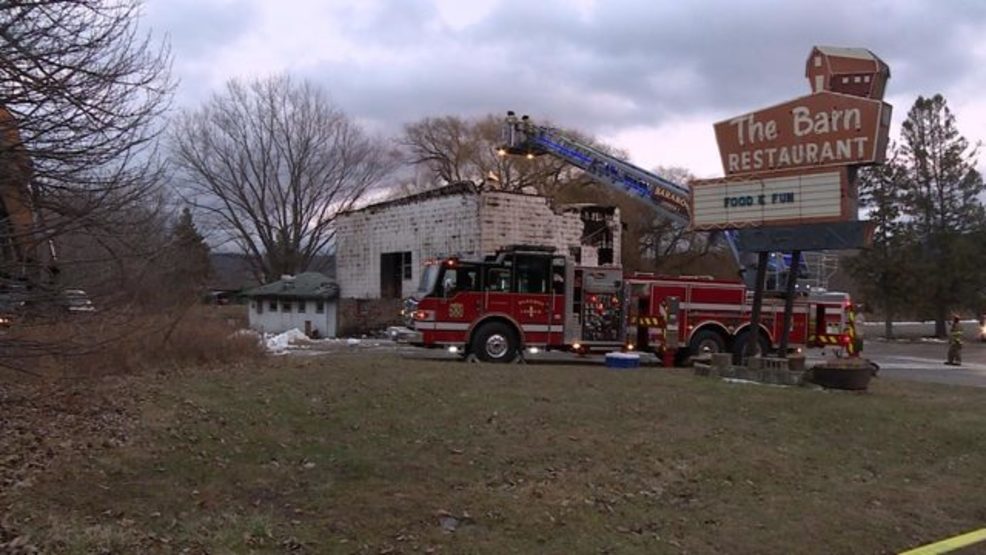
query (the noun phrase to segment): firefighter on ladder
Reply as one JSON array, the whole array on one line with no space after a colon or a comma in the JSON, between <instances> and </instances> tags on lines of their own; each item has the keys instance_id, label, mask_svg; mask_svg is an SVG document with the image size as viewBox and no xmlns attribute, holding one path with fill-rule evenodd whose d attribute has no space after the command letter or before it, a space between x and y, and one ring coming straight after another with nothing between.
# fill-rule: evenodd
<instances>
[{"instance_id":1,"label":"firefighter on ladder","mask_svg":"<svg viewBox=\"0 0 986 555\"><path fill-rule=\"evenodd\" d=\"M952 322L949 334L949 344L947 354L947 361L944 363L948 365L961 366L962 334L959 316L954 316Z\"/></svg>"}]
</instances>

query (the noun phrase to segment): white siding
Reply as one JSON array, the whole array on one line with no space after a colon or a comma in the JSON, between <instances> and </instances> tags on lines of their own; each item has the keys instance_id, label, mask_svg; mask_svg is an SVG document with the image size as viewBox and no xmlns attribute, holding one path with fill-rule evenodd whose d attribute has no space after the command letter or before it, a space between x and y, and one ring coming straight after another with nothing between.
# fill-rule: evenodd
<instances>
[{"instance_id":1,"label":"white siding","mask_svg":"<svg viewBox=\"0 0 986 555\"><path fill-rule=\"evenodd\" d=\"M269 305L270 299L262 299L263 305L261 310L257 310L260 299L251 299L248 312L250 328L263 333L280 333L295 328L305 332L305 322L310 322L311 330L318 330L320 337L336 337L336 330L337 304L335 300L325 301L323 313L316 313L316 301L312 300L304 301L305 307L305 313L298 312L298 306L301 301L292 301L291 312L283 312L282 307L282 302L278 299L276 311L271 311Z\"/></svg>"}]
</instances>

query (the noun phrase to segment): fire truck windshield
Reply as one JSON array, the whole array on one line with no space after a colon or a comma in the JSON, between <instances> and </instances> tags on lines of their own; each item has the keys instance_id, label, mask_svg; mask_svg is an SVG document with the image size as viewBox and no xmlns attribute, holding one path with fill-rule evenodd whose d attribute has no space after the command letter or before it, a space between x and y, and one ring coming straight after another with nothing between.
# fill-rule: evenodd
<instances>
[{"instance_id":1,"label":"fire truck windshield","mask_svg":"<svg viewBox=\"0 0 986 555\"><path fill-rule=\"evenodd\" d=\"M422 298L427 296L435 290L435 286L440 272L441 266L437 264L429 264L424 267L419 283L418 289L414 295L417 298Z\"/></svg>"}]
</instances>

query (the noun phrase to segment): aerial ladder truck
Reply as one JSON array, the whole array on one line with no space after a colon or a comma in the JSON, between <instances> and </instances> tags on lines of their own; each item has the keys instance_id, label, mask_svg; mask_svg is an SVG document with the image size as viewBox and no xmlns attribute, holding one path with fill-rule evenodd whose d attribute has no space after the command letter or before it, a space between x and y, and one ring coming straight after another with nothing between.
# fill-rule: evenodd
<instances>
[{"instance_id":1,"label":"aerial ladder truck","mask_svg":"<svg viewBox=\"0 0 986 555\"><path fill-rule=\"evenodd\" d=\"M564 254L536 245L506 247L479 260L452 256L430 262L425 268L419 289L405 302L405 322L412 331L408 342L427 347L441 347L492 362L508 362L525 351L562 350L581 352L621 349L661 353L667 361L705 352L731 352L738 359L755 344L761 352L782 348L784 301L776 297L765 300L758 329L751 321L751 271L743 272L745 282L707 278L624 274L620 267L581 266ZM619 191L639 197L677 225L689 225L688 189L574 139L553 128L534 125L529 118L509 114L505 123L502 153L532 157L548 154L572 164ZM797 298L794 318L789 327L791 345L797 348L844 344L847 338L843 332L849 303L847 294L817 294ZM733 233L722 234L741 269L747 269Z\"/></svg>"}]
</instances>

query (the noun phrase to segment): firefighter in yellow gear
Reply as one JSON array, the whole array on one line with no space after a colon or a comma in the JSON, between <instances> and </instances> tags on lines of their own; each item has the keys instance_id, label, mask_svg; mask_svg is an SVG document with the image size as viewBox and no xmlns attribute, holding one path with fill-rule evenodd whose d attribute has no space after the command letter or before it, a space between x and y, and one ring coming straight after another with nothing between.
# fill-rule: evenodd
<instances>
[{"instance_id":1,"label":"firefighter in yellow gear","mask_svg":"<svg viewBox=\"0 0 986 555\"><path fill-rule=\"evenodd\" d=\"M852 325L853 343L853 349L856 356L863 352L863 337L866 333L866 317L863 313L863 303L853 305L849 308L852 312L852 318L850 321Z\"/></svg>"},{"instance_id":2,"label":"firefighter in yellow gear","mask_svg":"<svg viewBox=\"0 0 986 555\"><path fill-rule=\"evenodd\" d=\"M960 366L961 364L962 337L963 333L960 324L960 319L956 315L953 319L949 334L949 343L947 355L947 360L945 364L949 365Z\"/></svg>"}]
</instances>

